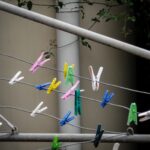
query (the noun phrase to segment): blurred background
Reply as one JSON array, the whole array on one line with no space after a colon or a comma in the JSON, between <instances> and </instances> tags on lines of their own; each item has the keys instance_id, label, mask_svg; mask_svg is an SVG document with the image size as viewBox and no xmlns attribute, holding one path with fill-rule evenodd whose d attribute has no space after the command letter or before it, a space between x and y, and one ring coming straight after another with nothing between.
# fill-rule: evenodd
<instances>
[{"instance_id":1,"label":"blurred background","mask_svg":"<svg viewBox=\"0 0 150 150\"><path fill-rule=\"evenodd\" d=\"M44 66L48 67L63 70L64 63L75 64L75 74L87 77L90 77L88 69L88 65L92 65L96 74L100 66L105 67L101 77L101 81L135 89L149 91L149 61L116 49L84 39L31 21L2 11L0 11L0 67L0 78L4 78L9 79L19 70L23 71L22 75L26 78L22 81L35 85L51 81L55 76L64 83L63 73L42 68L33 74L29 72L30 64L8 57L1 55L5 54L33 63L39 56L42 51L48 51L52 52L51 60ZM55 18L74 24L101 34L145 48L149 50L149 26L144 26L149 23L147 15L150 7L148 1L130 1L135 3L128 8L122 1L116 1L117 7L102 5L103 1L97 1L91 0L92 4L78 3L89 1L66 0L62 1L48 0L32 0L32 3L20 3L23 1L9 0L5 1L20 6L31 11L37 12L50 17ZM60 98L61 95L54 92L48 96L45 91L39 91L30 86L23 84L17 84L10 86L6 80L0 80L1 84L0 89L0 106L6 105L24 108L32 111L41 101L44 101L44 105L48 106L47 113L61 118L69 110L74 111L74 104L73 99L64 102ZM117 132L126 132L127 127L126 123L128 114L127 110L108 105L105 109L100 108L99 104L85 99L82 102L82 115L73 123L83 126L96 129L98 124L102 124L102 129ZM67 125L60 128L58 121L51 118L46 118L42 116L30 117L30 114L11 109L0 108L0 113L16 126L20 132L57 133L61 132L80 133L94 133L91 131L76 129ZM138 112L149 111L150 103L148 102L149 96L135 93L112 87L100 84L100 88L98 92L93 92L91 85L91 81L80 78L80 88L86 90L81 95L101 100L105 90L107 89L111 92L116 93L111 102L128 107L129 107L131 102L137 102ZM0 142L0 150L34 150L41 149L45 147L50 147L50 143L30 143ZM126 22L122 19L115 18L107 12L111 8L111 13L116 15L131 11L131 7L134 15L131 22ZM136 133L149 133L149 121L143 123L139 123L135 130ZM121 150L141 149L144 145L127 143L120 146ZM79 149L88 150L95 149L92 143L70 147L66 149ZM111 150L114 143L101 143L97 149L106 150ZM58 90L65 91L69 88L62 84ZM10 130L5 125L0 128L0 132ZM100 16L103 11L106 15ZM70 1L72 5L67 5ZM101 13L97 17L97 12ZM141 14L138 13L140 10ZM67 4L62 6L62 4Z\"/></svg>"}]
</instances>

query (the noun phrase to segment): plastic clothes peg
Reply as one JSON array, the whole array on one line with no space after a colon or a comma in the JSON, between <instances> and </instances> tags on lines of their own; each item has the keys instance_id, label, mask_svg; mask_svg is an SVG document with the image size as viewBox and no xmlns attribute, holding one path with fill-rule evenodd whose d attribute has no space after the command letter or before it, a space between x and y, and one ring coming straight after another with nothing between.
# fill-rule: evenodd
<instances>
[{"instance_id":1,"label":"plastic clothes peg","mask_svg":"<svg viewBox=\"0 0 150 150\"><path fill-rule=\"evenodd\" d=\"M45 52L44 53L45 59L51 58L49 57L53 54L50 53L50 51L47 51Z\"/></svg>"},{"instance_id":2,"label":"plastic clothes peg","mask_svg":"<svg viewBox=\"0 0 150 150\"><path fill-rule=\"evenodd\" d=\"M65 63L64 66L64 79L66 79L68 68L68 63ZM74 64L70 65L74 68Z\"/></svg>"},{"instance_id":3,"label":"plastic clothes peg","mask_svg":"<svg viewBox=\"0 0 150 150\"><path fill-rule=\"evenodd\" d=\"M50 85L47 90L47 94L49 94L58 87L61 83L61 81L56 82L56 78L53 78L53 79Z\"/></svg>"},{"instance_id":4,"label":"plastic clothes peg","mask_svg":"<svg viewBox=\"0 0 150 150\"><path fill-rule=\"evenodd\" d=\"M64 79L66 79L68 68L68 64L66 62L64 65Z\"/></svg>"},{"instance_id":5,"label":"plastic clothes peg","mask_svg":"<svg viewBox=\"0 0 150 150\"><path fill-rule=\"evenodd\" d=\"M33 73L36 71L37 71L38 68L42 66L47 62L51 59L50 58L46 59L48 58L45 59L44 57L46 52L43 51L36 61L34 63L29 70L30 71Z\"/></svg>"},{"instance_id":6,"label":"plastic clothes peg","mask_svg":"<svg viewBox=\"0 0 150 150\"><path fill-rule=\"evenodd\" d=\"M72 111L68 111L68 113L61 119L59 123L60 123L61 127L62 126L71 121L76 117L72 116L70 118L71 112Z\"/></svg>"},{"instance_id":7,"label":"plastic clothes peg","mask_svg":"<svg viewBox=\"0 0 150 150\"><path fill-rule=\"evenodd\" d=\"M35 87L36 89L41 90L47 90L47 88L45 88L51 84L51 82L48 82L43 84L37 85Z\"/></svg>"},{"instance_id":8,"label":"plastic clothes peg","mask_svg":"<svg viewBox=\"0 0 150 150\"><path fill-rule=\"evenodd\" d=\"M65 83L67 84L72 83L70 84L74 84L74 70L72 66L68 66L68 68L66 78L66 82Z\"/></svg>"},{"instance_id":9,"label":"plastic clothes peg","mask_svg":"<svg viewBox=\"0 0 150 150\"><path fill-rule=\"evenodd\" d=\"M120 143L115 143L113 147L113 150L119 150Z\"/></svg>"},{"instance_id":10,"label":"plastic clothes peg","mask_svg":"<svg viewBox=\"0 0 150 150\"><path fill-rule=\"evenodd\" d=\"M75 112L74 110L76 117L78 114L81 115L81 110L82 112L81 108L82 110L81 101L82 100L80 94L81 93L80 89L76 89L78 90L75 90L75 106L74 104L75 108Z\"/></svg>"},{"instance_id":11,"label":"plastic clothes peg","mask_svg":"<svg viewBox=\"0 0 150 150\"><path fill-rule=\"evenodd\" d=\"M128 117L127 123L128 127L131 123L135 123L133 124L137 125L137 107L136 103L131 103L129 112Z\"/></svg>"},{"instance_id":12,"label":"plastic clothes peg","mask_svg":"<svg viewBox=\"0 0 150 150\"><path fill-rule=\"evenodd\" d=\"M108 92L110 91L106 90L103 96L102 101L100 104L100 105L103 109L107 104L107 103L111 102L110 101L114 95L114 93L110 93Z\"/></svg>"},{"instance_id":13,"label":"plastic clothes peg","mask_svg":"<svg viewBox=\"0 0 150 150\"><path fill-rule=\"evenodd\" d=\"M61 142L60 144L59 140L57 136L55 136L51 145L51 150L58 150L61 146Z\"/></svg>"},{"instance_id":14,"label":"plastic clothes peg","mask_svg":"<svg viewBox=\"0 0 150 150\"><path fill-rule=\"evenodd\" d=\"M102 136L104 132L104 130L101 130L101 125L99 125L97 126L96 135L94 141L93 141L95 148L98 147L99 144L101 140Z\"/></svg>"},{"instance_id":15,"label":"plastic clothes peg","mask_svg":"<svg viewBox=\"0 0 150 150\"><path fill-rule=\"evenodd\" d=\"M150 119L150 110L142 113L137 114L139 115L137 116L142 118L139 119L140 122L142 122L146 121Z\"/></svg>"},{"instance_id":16,"label":"plastic clothes peg","mask_svg":"<svg viewBox=\"0 0 150 150\"><path fill-rule=\"evenodd\" d=\"M89 68L89 71L92 82L92 87L93 91L98 91L99 89L99 87L101 75L103 71L103 67L100 67L96 76L95 75L93 69L93 67L91 65L87 68Z\"/></svg>"},{"instance_id":17,"label":"plastic clothes peg","mask_svg":"<svg viewBox=\"0 0 150 150\"><path fill-rule=\"evenodd\" d=\"M65 100L69 98L69 96L73 95L75 90L78 85L79 85L80 81L79 80L77 81L76 82L64 95L60 98Z\"/></svg>"},{"instance_id":18,"label":"plastic clothes peg","mask_svg":"<svg viewBox=\"0 0 150 150\"><path fill-rule=\"evenodd\" d=\"M18 82L23 79L24 79L24 76L19 77L22 72L20 71L18 71L11 79L9 82L9 84L13 85L14 84L17 82Z\"/></svg>"},{"instance_id":19,"label":"plastic clothes peg","mask_svg":"<svg viewBox=\"0 0 150 150\"><path fill-rule=\"evenodd\" d=\"M47 106L42 108L40 107L43 105L43 101L42 100L32 112L30 115L30 116L34 117L37 116L35 115L44 111L48 108Z\"/></svg>"}]
</instances>

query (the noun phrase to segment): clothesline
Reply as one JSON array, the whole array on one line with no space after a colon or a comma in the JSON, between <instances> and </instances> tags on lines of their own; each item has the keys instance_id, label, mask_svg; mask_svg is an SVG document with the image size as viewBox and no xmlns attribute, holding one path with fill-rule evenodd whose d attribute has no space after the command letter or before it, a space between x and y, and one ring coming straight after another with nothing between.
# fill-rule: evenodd
<instances>
[{"instance_id":1,"label":"clothesline","mask_svg":"<svg viewBox=\"0 0 150 150\"><path fill-rule=\"evenodd\" d=\"M137 90L130 88L129 88L122 86L109 83L107 83L102 81L98 82L103 85L104 85L120 89L131 92L137 93L150 95L150 92ZM23 62L27 64L31 65L34 64L30 62L19 58L14 56L11 56L7 54L0 53L0 55L6 57L10 58ZM39 66L39 67L50 70L58 72L63 73L63 71L55 68L49 67ZM87 77L74 74L74 77L90 81L93 81L91 79Z\"/></svg>"},{"instance_id":2,"label":"clothesline","mask_svg":"<svg viewBox=\"0 0 150 150\"><path fill-rule=\"evenodd\" d=\"M20 111L31 114L33 112L27 109L15 106L5 105L0 105L0 108L3 109L10 109ZM72 127L83 129L83 130L94 131L95 133L96 129L94 128L90 128L88 127L75 125L69 122L70 123L65 124L67 125L74 126ZM43 113L38 113L38 115L43 116L54 119L58 121L60 121L60 118L55 116L51 114ZM117 132L105 130L104 132L106 133L117 134L121 134L124 132Z\"/></svg>"},{"instance_id":3,"label":"clothesline","mask_svg":"<svg viewBox=\"0 0 150 150\"><path fill-rule=\"evenodd\" d=\"M115 107L117 107L122 108L126 110L130 110L128 109L130 108L122 105L116 104L110 102L107 104ZM79 96L85 100L87 100L99 103L102 101L97 99L96 99L84 96ZM37 85L25 82L20 81L16 83L22 84L35 88L36 86ZM54 90L54 92L64 94L66 93L59 90ZM5 78L1 78L0 76L0 80L10 81L10 79ZM74 96L74 94L71 95Z\"/></svg>"},{"instance_id":4,"label":"clothesline","mask_svg":"<svg viewBox=\"0 0 150 150\"><path fill-rule=\"evenodd\" d=\"M28 19L45 25L51 27L64 31L80 36L91 40L108 46L111 47L128 52L141 57L145 58L150 59L150 52L147 50L130 44L117 40L95 32L90 31L80 27L55 19L38 13L31 11L26 10L5 2L1 1L0 2L0 10L23 17Z\"/></svg>"}]
</instances>

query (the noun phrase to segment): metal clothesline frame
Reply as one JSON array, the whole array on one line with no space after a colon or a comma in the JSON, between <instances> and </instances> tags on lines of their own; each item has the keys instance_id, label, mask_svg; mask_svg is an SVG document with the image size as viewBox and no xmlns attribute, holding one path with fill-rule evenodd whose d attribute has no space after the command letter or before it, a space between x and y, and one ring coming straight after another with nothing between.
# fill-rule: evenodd
<instances>
[{"instance_id":1,"label":"metal clothesline frame","mask_svg":"<svg viewBox=\"0 0 150 150\"><path fill-rule=\"evenodd\" d=\"M61 133L62 134L56 133L18 133L14 134L8 133L0 133L0 142L52 142L52 141L56 135L58 137L60 142L83 142L90 141L94 140L95 136L95 134L79 134L71 133L67 134ZM118 133L120 134L103 134L101 141L103 143L112 143L116 142L123 143L149 143L150 141L150 135L142 134L136 134L132 135L122 134Z\"/></svg>"},{"instance_id":2,"label":"metal clothesline frame","mask_svg":"<svg viewBox=\"0 0 150 150\"><path fill-rule=\"evenodd\" d=\"M110 47L116 48L120 50L122 50L147 59L150 59L150 51L147 50L133 45L131 44L126 43L107 36L94 32L88 30L71 24L55 19L38 13L27 10L23 8L20 8L11 4L4 2L0 1L0 10L23 17L28 19L45 25L51 27L62 30L63 31L84 37L93 41L106 45Z\"/></svg>"},{"instance_id":3,"label":"metal clothesline frame","mask_svg":"<svg viewBox=\"0 0 150 150\"><path fill-rule=\"evenodd\" d=\"M49 17L21 8L18 7L8 3L0 1L0 10L23 17L36 22L58 29L77 35L81 36L96 42L101 43L108 46L122 50L147 59L150 59L150 53L149 51L144 49L124 42L105 36L85 29L74 25L69 24L53 18ZM52 134L46 133L15 133L11 132L13 133L0 133L0 142L51 142L56 135L59 138L60 142L84 142L92 140L95 138L95 134L76 134L72 133L68 134L58 134L50 133ZM124 133L120 134L103 134L101 141L102 142L112 143L116 142L125 143L149 143L150 141L150 135L142 134L138 135L140 134L129 135Z\"/></svg>"}]
</instances>

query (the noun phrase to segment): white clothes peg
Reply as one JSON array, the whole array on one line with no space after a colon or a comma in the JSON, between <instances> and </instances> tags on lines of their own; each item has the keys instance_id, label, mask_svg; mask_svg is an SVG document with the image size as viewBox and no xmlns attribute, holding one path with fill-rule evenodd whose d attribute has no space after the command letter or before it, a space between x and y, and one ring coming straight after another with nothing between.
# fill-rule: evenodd
<instances>
[{"instance_id":1,"label":"white clothes peg","mask_svg":"<svg viewBox=\"0 0 150 150\"><path fill-rule=\"evenodd\" d=\"M115 143L113 147L113 150L118 150L120 145L120 143Z\"/></svg>"},{"instance_id":2,"label":"white clothes peg","mask_svg":"<svg viewBox=\"0 0 150 150\"><path fill-rule=\"evenodd\" d=\"M48 108L47 106L42 108L40 107L42 106L44 102L42 100L32 112L30 115L30 116L34 117L37 116L35 115L44 111Z\"/></svg>"},{"instance_id":3,"label":"white clothes peg","mask_svg":"<svg viewBox=\"0 0 150 150\"><path fill-rule=\"evenodd\" d=\"M80 92L85 92L85 89L81 89Z\"/></svg>"},{"instance_id":4,"label":"white clothes peg","mask_svg":"<svg viewBox=\"0 0 150 150\"><path fill-rule=\"evenodd\" d=\"M13 85L14 83L18 82L23 79L24 79L24 76L19 77L22 72L20 71L18 71L11 79L9 82L9 84Z\"/></svg>"},{"instance_id":5,"label":"white clothes peg","mask_svg":"<svg viewBox=\"0 0 150 150\"><path fill-rule=\"evenodd\" d=\"M98 91L99 89L99 83L100 85L99 81L100 82L101 75L103 71L103 67L101 66L98 71L97 75L95 76L93 69L94 68L90 65L88 68L89 68L89 71L92 82L92 87L93 91Z\"/></svg>"},{"instance_id":6,"label":"white clothes peg","mask_svg":"<svg viewBox=\"0 0 150 150\"><path fill-rule=\"evenodd\" d=\"M0 126L2 126L2 122L0 122Z\"/></svg>"},{"instance_id":7,"label":"white clothes peg","mask_svg":"<svg viewBox=\"0 0 150 150\"><path fill-rule=\"evenodd\" d=\"M150 110L142 113L137 114L139 115L137 116L142 118L139 119L140 122L142 122L146 121L150 119Z\"/></svg>"}]
</instances>

